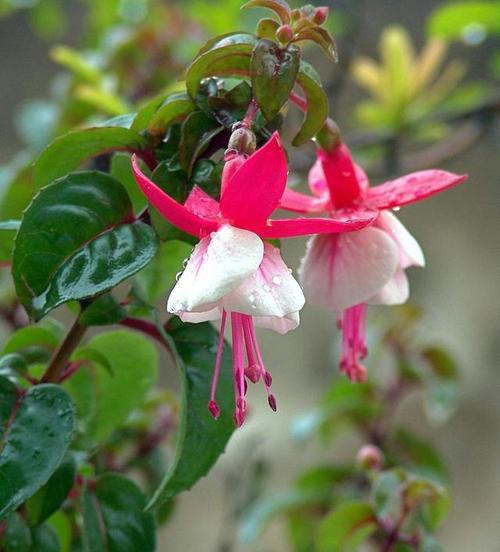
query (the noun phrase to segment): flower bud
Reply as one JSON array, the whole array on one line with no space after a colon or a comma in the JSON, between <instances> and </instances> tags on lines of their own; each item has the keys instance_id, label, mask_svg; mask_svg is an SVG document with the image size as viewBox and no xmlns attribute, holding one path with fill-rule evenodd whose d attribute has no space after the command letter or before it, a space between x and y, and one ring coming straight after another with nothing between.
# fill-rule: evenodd
<instances>
[{"instance_id":1,"label":"flower bud","mask_svg":"<svg viewBox=\"0 0 500 552\"><path fill-rule=\"evenodd\" d=\"M371 444L367 444L362 446L358 452L356 458L356 462L358 466L364 470L369 471L379 471L382 469L384 462L384 457L382 451L377 447Z\"/></svg>"},{"instance_id":2,"label":"flower bud","mask_svg":"<svg viewBox=\"0 0 500 552\"><path fill-rule=\"evenodd\" d=\"M326 122L320 130L315 137L316 141L321 148L327 152L331 152L335 150L342 142L340 130L336 123L331 119L327 118Z\"/></svg>"},{"instance_id":3,"label":"flower bud","mask_svg":"<svg viewBox=\"0 0 500 552\"><path fill-rule=\"evenodd\" d=\"M293 38L294 34L293 30L290 26L285 24L286 25L281 25L276 31L276 38L282 43L288 43Z\"/></svg>"},{"instance_id":4,"label":"flower bud","mask_svg":"<svg viewBox=\"0 0 500 552\"><path fill-rule=\"evenodd\" d=\"M329 8L325 6L323 6L315 8L313 18L312 17L313 22L317 24L317 25L321 25L327 20L329 12Z\"/></svg>"},{"instance_id":5,"label":"flower bud","mask_svg":"<svg viewBox=\"0 0 500 552\"><path fill-rule=\"evenodd\" d=\"M246 155L250 155L254 153L256 148L256 138L254 133L248 128L244 126L240 126L233 131L229 140L228 147L228 151L233 151L240 154Z\"/></svg>"}]
</instances>

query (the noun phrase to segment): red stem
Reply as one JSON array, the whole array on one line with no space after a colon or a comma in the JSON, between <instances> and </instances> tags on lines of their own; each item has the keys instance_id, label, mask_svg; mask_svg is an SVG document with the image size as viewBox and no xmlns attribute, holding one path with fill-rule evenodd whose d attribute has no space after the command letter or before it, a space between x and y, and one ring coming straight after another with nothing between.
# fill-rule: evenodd
<instances>
[{"instance_id":1,"label":"red stem","mask_svg":"<svg viewBox=\"0 0 500 552\"><path fill-rule=\"evenodd\" d=\"M301 111L306 112L308 107L307 100L295 92L293 90L290 94L289 99L292 103L296 105Z\"/></svg>"}]
</instances>

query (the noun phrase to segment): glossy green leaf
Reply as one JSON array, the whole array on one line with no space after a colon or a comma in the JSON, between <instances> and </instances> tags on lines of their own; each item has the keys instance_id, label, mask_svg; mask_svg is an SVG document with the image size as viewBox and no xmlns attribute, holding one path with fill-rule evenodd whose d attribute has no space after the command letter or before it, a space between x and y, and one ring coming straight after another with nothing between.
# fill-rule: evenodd
<instances>
[{"instance_id":1,"label":"glossy green leaf","mask_svg":"<svg viewBox=\"0 0 500 552\"><path fill-rule=\"evenodd\" d=\"M29 552L61 552L61 545L57 533L54 528L47 524L38 526L32 530L32 546Z\"/></svg>"},{"instance_id":2,"label":"glossy green leaf","mask_svg":"<svg viewBox=\"0 0 500 552\"><path fill-rule=\"evenodd\" d=\"M176 321L169 333L175 344L177 350L182 390L182 400L175 454L164 480L147 507L154 508L181 492L190 488L209 471L223 452L234 429L233 415L234 407L234 396L232 378L232 362L229 349L226 345L223 353L217 393L217 399L221 412L218 420L214 420L209 413L207 407L217 347L218 334L209 323L197 324L186 324Z\"/></svg>"},{"instance_id":3,"label":"glossy green leaf","mask_svg":"<svg viewBox=\"0 0 500 552\"><path fill-rule=\"evenodd\" d=\"M250 0L241 7L244 8L258 7L267 8L275 12L281 20L282 24L286 24L290 23L290 14L291 10L288 4L283 0Z\"/></svg>"},{"instance_id":4,"label":"glossy green leaf","mask_svg":"<svg viewBox=\"0 0 500 552\"><path fill-rule=\"evenodd\" d=\"M312 66L306 62L301 61L299 72L297 76L297 83L301 88L307 101L307 111L304 117L301 128L291 143L295 146L301 145L314 136L322 127L328 115L328 99L324 90L321 84L320 78Z\"/></svg>"},{"instance_id":5,"label":"glossy green leaf","mask_svg":"<svg viewBox=\"0 0 500 552\"><path fill-rule=\"evenodd\" d=\"M497 0L475 1L465 1L449 2L438 6L431 15L427 23L427 31L429 35L451 40L462 39L468 43L475 44L481 42L490 34L500 34L500 2Z\"/></svg>"},{"instance_id":6,"label":"glossy green leaf","mask_svg":"<svg viewBox=\"0 0 500 552\"><path fill-rule=\"evenodd\" d=\"M252 53L250 72L254 96L265 118L269 121L275 117L289 97L295 83L300 64L301 49L293 45L286 48L281 48L275 43L267 39L260 39Z\"/></svg>"},{"instance_id":7,"label":"glossy green leaf","mask_svg":"<svg viewBox=\"0 0 500 552\"><path fill-rule=\"evenodd\" d=\"M4 542L4 547L1 548L6 552L30 552L32 543L32 539L30 529L21 515L15 512L6 519ZM0 536L0 545L2 540Z\"/></svg>"},{"instance_id":8,"label":"glossy green leaf","mask_svg":"<svg viewBox=\"0 0 500 552\"><path fill-rule=\"evenodd\" d=\"M317 545L317 552L354 552L358 550L360 545L364 541L373 533L377 526L373 509L368 503L354 502L345 502L336 508L328 515L323 520L319 528L316 545Z\"/></svg>"},{"instance_id":9,"label":"glossy green leaf","mask_svg":"<svg viewBox=\"0 0 500 552\"><path fill-rule=\"evenodd\" d=\"M45 384L32 387L28 391L18 393L13 385L6 380L0 378L0 417L2 436L0 443L0 507L0 519L15 509L45 484L60 463L69 446L74 431L74 407L68 394L57 385Z\"/></svg>"},{"instance_id":10,"label":"glossy green leaf","mask_svg":"<svg viewBox=\"0 0 500 552\"><path fill-rule=\"evenodd\" d=\"M38 319L57 306L68 301L93 296L113 287L139 270L151 260L156 252L157 240L151 227L133 218L132 205L123 187L109 175L93 171L70 174L40 191L27 209L16 238L13 262L13 276L19 298L31 316Z\"/></svg>"},{"instance_id":11,"label":"glossy green leaf","mask_svg":"<svg viewBox=\"0 0 500 552\"><path fill-rule=\"evenodd\" d=\"M94 379L96 402L95 414L90 422L88 432L89 436L98 442L105 440L114 429L124 422L132 410L140 405L156 381L157 375L158 353L152 342L137 332L125 330L118 330L98 335L90 340L87 347L101 353L108 361L112 369L112 374L100 368L95 371Z\"/></svg>"},{"instance_id":12,"label":"glossy green leaf","mask_svg":"<svg viewBox=\"0 0 500 552\"><path fill-rule=\"evenodd\" d=\"M209 76L222 76L231 75L245 69L248 71L250 63L250 57L257 40L253 35L245 33L238 33L228 35L217 41L210 41L209 46L202 49L199 55L189 67L186 73L186 88L191 98L195 99L202 79Z\"/></svg>"},{"instance_id":13,"label":"glossy green leaf","mask_svg":"<svg viewBox=\"0 0 500 552\"><path fill-rule=\"evenodd\" d=\"M73 485L76 472L76 465L73 456L67 455L44 486L37 491L25 504L27 521L32 526L39 525L47 519L58 510L68 495Z\"/></svg>"},{"instance_id":14,"label":"glossy green leaf","mask_svg":"<svg viewBox=\"0 0 500 552\"><path fill-rule=\"evenodd\" d=\"M79 320L80 324L89 326L96 325L108 325L118 323L127 316L127 312L111 294L107 293L100 296L93 301L82 313Z\"/></svg>"},{"instance_id":15,"label":"glossy green leaf","mask_svg":"<svg viewBox=\"0 0 500 552\"><path fill-rule=\"evenodd\" d=\"M195 111L189 115L183 123L181 129L181 138L179 146L179 162L186 173L190 176L193 166L197 159L209 145L211 139L223 130L214 120L201 111Z\"/></svg>"},{"instance_id":16,"label":"glossy green leaf","mask_svg":"<svg viewBox=\"0 0 500 552\"><path fill-rule=\"evenodd\" d=\"M118 150L137 151L143 149L147 144L146 139L130 129L118 127L95 127L86 129L73 131L54 140L41 154L35 163L33 176L35 187L40 188L76 169L87 160L100 154Z\"/></svg>"},{"instance_id":17,"label":"glossy green leaf","mask_svg":"<svg viewBox=\"0 0 500 552\"><path fill-rule=\"evenodd\" d=\"M21 220L9 220L5 221L1 221L0 224L0 231L18 230L21 224Z\"/></svg>"},{"instance_id":18,"label":"glossy green leaf","mask_svg":"<svg viewBox=\"0 0 500 552\"><path fill-rule=\"evenodd\" d=\"M167 97L155 112L151 118L147 126L148 132L153 135L160 135L164 134L167 127L172 123L186 116L195 109L195 105L191 98L186 94L182 93L178 93Z\"/></svg>"},{"instance_id":19,"label":"glossy green leaf","mask_svg":"<svg viewBox=\"0 0 500 552\"><path fill-rule=\"evenodd\" d=\"M131 125L131 129L139 133L147 129L150 121L155 113L167 98L167 94L162 94L142 104L135 116L133 120Z\"/></svg>"},{"instance_id":20,"label":"glossy green leaf","mask_svg":"<svg viewBox=\"0 0 500 552\"><path fill-rule=\"evenodd\" d=\"M142 493L135 483L119 475L109 474L98 479L92 491L87 490L84 497L84 552L93 552L102 551L113 552L155 552L155 526L152 514L144 512L145 499Z\"/></svg>"},{"instance_id":21,"label":"glossy green leaf","mask_svg":"<svg viewBox=\"0 0 500 552\"><path fill-rule=\"evenodd\" d=\"M169 290L172 288L175 283L176 275L183 270L183 261L188 258L192 251L192 245L176 240L171 240L161 244L154 260L135 276L135 281L139 288L143 297L148 303L152 304L156 303L159 299L165 299Z\"/></svg>"}]
</instances>

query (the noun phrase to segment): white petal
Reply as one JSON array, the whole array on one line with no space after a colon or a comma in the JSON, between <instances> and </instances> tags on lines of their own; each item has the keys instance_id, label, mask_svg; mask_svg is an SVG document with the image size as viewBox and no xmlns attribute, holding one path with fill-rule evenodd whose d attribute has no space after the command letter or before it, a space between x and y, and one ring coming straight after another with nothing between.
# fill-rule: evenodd
<instances>
[{"instance_id":1,"label":"white petal","mask_svg":"<svg viewBox=\"0 0 500 552\"><path fill-rule=\"evenodd\" d=\"M408 279L403 269L398 269L394 275L384 287L376 294L368 300L368 303L373 304L396 305L406 302L409 296L409 284Z\"/></svg>"},{"instance_id":2,"label":"white petal","mask_svg":"<svg viewBox=\"0 0 500 552\"><path fill-rule=\"evenodd\" d=\"M303 307L305 300L302 290L281 257L280 250L267 243L264 247L264 254L261 263L256 271L251 275L239 286L224 298L223 305L226 310L243 313L253 316L265 316L282 317L299 310Z\"/></svg>"},{"instance_id":3,"label":"white petal","mask_svg":"<svg viewBox=\"0 0 500 552\"><path fill-rule=\"evenodd\" d=\"M298 312L294 312L282 317L262 316L253 317L254 324L259 327L272 330L283 335L299 326L300 322L300 317Z\"/></svg>"},{"instance_id":4,"label":"white petal","mask_svg":"<svg viewBox=\"0 0 500 552\"><path fill-rule=\"evenodd\" d=\"M412 236L398 218L389 211L385 210L380 213L375 225L388 233L397 244L400 250L400 264L401 268L406 268L410 266L425 266L425 260L423 252L415 238Z\"/></svg>"},{"instance_id":5,"label":"white petal","mask_svg":"<svg viewBox=\"0 0 500 552\"><path fill-rule=\"evenodd\" d=\"M364 302L380 290L390 279L396 271L399 255L396 243L383 231L372 227L368 227L356 232L338 234L318 235L311 238L299 271L300 279L308 300L317 305L334 310L340 310Z\"/></svg>"},{"instance_id":6,"label":"white petal","mask_svg":"<svg viewBox=\"0 0 500 552\"><path fill-rule=\"evenodd\" d=\"M217 320L221 318L221 308L214 308L209 310L201 312L183 312L176 313L183 322L194 323L199 323L207 321L212 321Z\"/></svg>"},{"instance_id":7,"label":"white petal","mask_svg":"<svg viewBox=\"0 0 500 552\"><path fill-rule=\"evenodd\" d=\"M170 295L167 306L167 310L172 313L187 312L201 312L213 308L222 297L237 287L251 274L256 270L261 262L264 248L262 240L255 234L249 231L225 225L208 237L203 238L198 244L190 258L182 275Z\"/></svg>"}]
</instances>

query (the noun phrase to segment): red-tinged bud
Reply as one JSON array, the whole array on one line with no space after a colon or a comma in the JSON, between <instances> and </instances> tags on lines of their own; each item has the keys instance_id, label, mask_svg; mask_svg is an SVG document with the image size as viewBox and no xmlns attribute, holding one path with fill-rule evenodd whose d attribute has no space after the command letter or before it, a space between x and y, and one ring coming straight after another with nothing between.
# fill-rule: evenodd
<instances>
[{"instance_id":1,"label":"red-tinged bud","mask_svg":"<svg viewBox=\"0 0 500 552\"><path fill-rule=\"evenodd\" d=\"M286 25L281 25L276 31L276 38L282 43L287 43L292 39L294 35L294 31L293 30L290 26L285 24Z\"/></svg>"},{"instance_id":2,"label":"red-tinged bud","mask_svg":"<svg viewBox=\"0 0 500 552\"><path fill-rule=\"evenodd\" d=\"M273 394L269 394L268 398L268 402L271 409L275 412L277 411L277 405L275 397Z\"/></svg>"},{"instance_id":3,"label":"red-tinged bud","mask_svg":"<svg viewBox=\"0 0 500 552\"><path fill-rule=\"evenodd\" d=\"M216 402L217 401L211 400L208 405L208 409L210 413L214 419L218 419L218 418L220 414L220 410Z\"/></svg>"},{"instance_id":4,"label":"red-tinged bud","mask_svg":"<svg viewBox=\"0 0 500 552\"><path fill-rule=\"evenodd\" d=\"M245 369L245 376L254 384L258 382L260 378L261 373L261 369L259 365L255 364L254 364L247 366Z\"/></svg>"},{"instance_id":5,"label":"red-tinged bud","mask_svg":"<svg viewBox=\"0 0 500 552\"><path fill-rule=\"evenodd\" d=\"M327 20L329 13L329 8L325 6L323 6L315 8L313 18L312 17L313 22L317 24L317 25L321 25Z\"/></svg>"},{"instance_id":6,"label":"red-tinged bud","mask_svg":"<svg viewBox=\"0 0 500 552\"><path fill-rule=\"evenodd\" d=\"M377 447L373 445L368 444L361 447L357 454L356 458L356 462L361 469L368 471L379 471L383 468L384 460L384 456L381 450Z\"/></svg>"}]
</instances>

